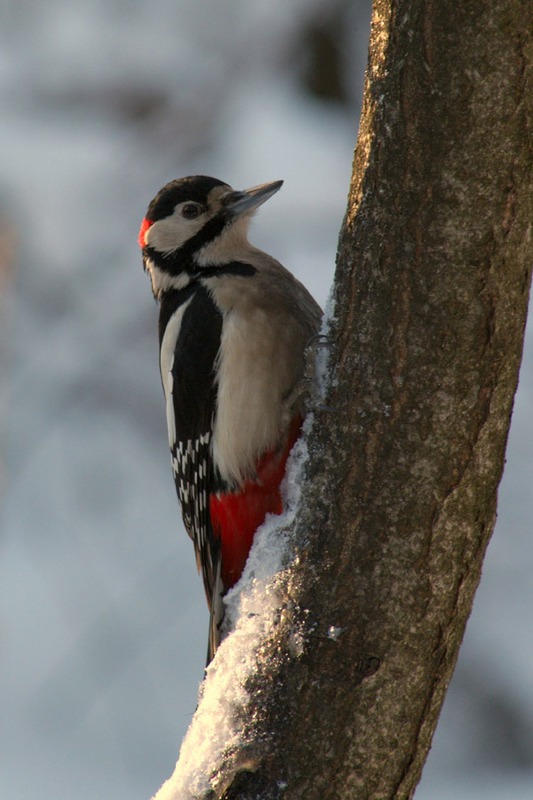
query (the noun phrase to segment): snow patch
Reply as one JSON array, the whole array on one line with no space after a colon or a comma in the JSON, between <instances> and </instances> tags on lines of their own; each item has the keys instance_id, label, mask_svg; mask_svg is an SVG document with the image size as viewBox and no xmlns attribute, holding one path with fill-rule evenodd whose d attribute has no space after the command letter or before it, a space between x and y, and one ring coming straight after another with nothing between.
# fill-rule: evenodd
<instances>
[{"instance_id":1,"label":"snow patch","mask_svg":"<svg viewBox=\"0 0 533 800\"><path fill-rule=\"evenodd\" d=\"M294 522L299 505L304 468L308 455L306 440L301 438L295 445L289 458L286 476L282 487L285 512L279 516L269 515L263 525L257 531L247 564L240 580L226 596L226 619L231 630L220 646L215 657L207 669L205 679L200 688L199 705L182 745L179 758L174 773L155 795L154 800L192 800L203 795L213 788L212 772L221 763L225 753L238 745L242 732L242 723L237 712L247 704L249 698L246 688L247 679L255 669L258 648L273 628L280 609L281 599L277 589L279 574L290 562L290 551L286 529Z\"/></svg>"},{"instance_id":2,"label":"snow patch","mask_svg":"<svg viewBox=\"0 0 533 800\"><path fill-rule=\"evenodd\" d=\"M336 318L334 314L334 295L332 286L325 308L319 335L319 343L316 350L315 365L315 378L318 396L324 401L326 397L332 378L330 371L330 360L332 343L331 340L331 330Z\"/></svg>"}]
</instances>

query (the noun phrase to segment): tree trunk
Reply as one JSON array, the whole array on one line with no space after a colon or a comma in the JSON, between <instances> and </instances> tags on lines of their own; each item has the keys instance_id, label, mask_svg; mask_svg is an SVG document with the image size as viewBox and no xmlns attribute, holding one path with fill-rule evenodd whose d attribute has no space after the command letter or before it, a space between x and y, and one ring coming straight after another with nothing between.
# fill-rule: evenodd
<instances>
[{"instance_id":1,"label":"tree trunk","mask_svg":"<svg viewBox=\"0 0 533 800\"><path fill-rule=\"evenodd\" d=\"M418 782L457 657L496 514L496 500L521 355L533 253L532 134L533 3L527 0L375 0L366 88L347 214L341 234L329 352L331 379L323 410L316 409L309 439L310 458L294 540L298 557L283 575L284 603L275 628L257 651L257 665L239 712L240 740L211 769L211 797L298 800L410 798Z\"/></svg>"}]
</instances>

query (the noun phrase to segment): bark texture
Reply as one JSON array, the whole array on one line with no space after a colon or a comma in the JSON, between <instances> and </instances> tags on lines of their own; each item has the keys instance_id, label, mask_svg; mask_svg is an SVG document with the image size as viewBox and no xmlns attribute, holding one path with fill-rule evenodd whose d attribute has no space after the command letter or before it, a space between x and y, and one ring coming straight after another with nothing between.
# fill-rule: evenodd
<instances>
[{"instance_id":1,"label":"bark texture","mask_svg":"<svg viewBox=\"0 0 533 800\"><path fill-rule=\"evenodd\" d=\"M214 771L214 797L325 800L410 798L416 787L456 659L480 575L484 552L495 522L497 496L521 355L533 253L532 130L533 4L528 0L375 0L367 81L347 216L341 233L330 351L333 381L323 410L317 410L309 444L312 456L296 538L299 556L284 578L286 602L274 634L258 655L258 670L250 684L250 705L242 710L246 743Z\"/></svg>"}]
</instances>

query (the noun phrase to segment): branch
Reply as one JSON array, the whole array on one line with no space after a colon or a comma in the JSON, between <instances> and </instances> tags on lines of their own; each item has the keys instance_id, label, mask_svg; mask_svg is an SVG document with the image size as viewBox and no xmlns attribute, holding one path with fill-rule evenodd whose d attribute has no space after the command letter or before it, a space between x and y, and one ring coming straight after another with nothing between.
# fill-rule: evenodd
<instances>
[{"instance_id":1,"label":"branch","mask_svg":"<svg viewBox=\"0 0 533 800\"><path fill-rule=\"evenodd\" d=\"M322 410L315 410L299 511L288 535L292 559L273 579L259 578L253 607L247 604L255 588L252 580L243 590L244 611L216 659L175 774L157 798L319 799L411 797L417 784L456 659L480 574L484 552L495 522L496 501L521 354L533 251L530 222L533 218L532 165L532 57L533 5L528 1L375 0L367 82L347 214L341 235L330 336L330 389ZM201 768L184 758L193 741L218 740L220 747L207 753ZM255 622L249 610L262 620L242 651L237 644ZM242 670L229 656L232 647L246 661ZM222 714L211 716L215 694Z\"/></svg>"}]
</instances>

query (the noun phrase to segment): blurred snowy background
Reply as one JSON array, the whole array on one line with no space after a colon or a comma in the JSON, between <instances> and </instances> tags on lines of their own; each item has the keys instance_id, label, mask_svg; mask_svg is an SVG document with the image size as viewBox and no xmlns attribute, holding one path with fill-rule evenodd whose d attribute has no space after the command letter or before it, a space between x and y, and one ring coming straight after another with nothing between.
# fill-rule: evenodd
<instances>
[{"instance_id":1,"label":"blurred snowy background","mask_svg":"<svg viewBox=\"0 0 533 800\"><path fill-rule=\"evenodd\" d=\"M209 173L241 188L283 177L284 189L259 212L252 239L295 271L322 304L328 294L349 179L367 47L370 0L178 0L92 0L3 0L0 17L0 413L2 529L0 543L0 798L147 800L172 771L182 737L194 711L206 647L207 615L190 544L183 531L169 467L156 335L156 312L135 239L146 204L163 183L182 174ZM533 545L529 537L533 519L532 466L533 371L526 351L500 503L500 517L458 668L417 798L421 800L466 800L533 797Z\"/></svg>"}]
</instances>

